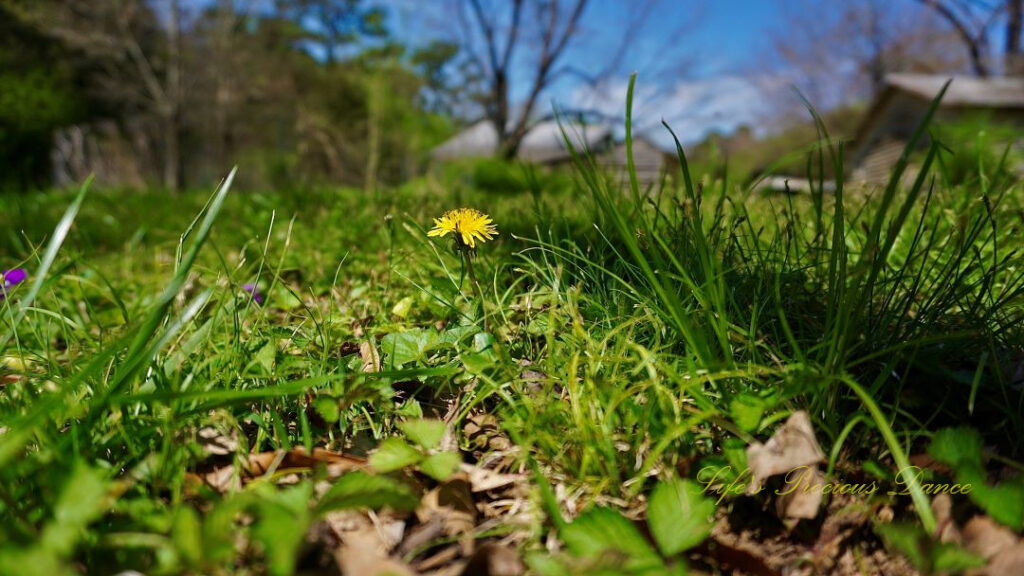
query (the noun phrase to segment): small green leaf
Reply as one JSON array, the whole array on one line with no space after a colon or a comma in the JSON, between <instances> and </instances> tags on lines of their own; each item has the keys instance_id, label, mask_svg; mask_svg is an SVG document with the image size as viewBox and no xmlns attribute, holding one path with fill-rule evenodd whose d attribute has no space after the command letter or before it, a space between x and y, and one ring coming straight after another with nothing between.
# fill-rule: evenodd
<instances>
[{"instance_id":1,"label":"small green leaf","mask_svg":"<svg viewBox=\"0 0 1024 576\"><path fill-rule=\"evenodd\" d=\"M550 322L549 313L543 313L532 319L528 324L526 330L527 333L534 336L543 336L549 332Z\"/></svg>"},{"instance_id":2,"label":"small green leaf","mask_svg":"<svg viewBox=\"0 0 1024 576\"><path fill-rule=\"evenodd\" d=\"M996 521L1016 531L1020 531L1024 522L1024 484L1019 480L1005 482L997 486L990 486L983 483L983 476L979 475L977 481L964 482L971 485L970 499L983 509Z\"/></svg>"},{"instance_id":3,"label":"small green leaf","mask_svg":"<svg viewBox=\"0 0 1024 576\"><path fill-rule=\"evenodd\" d=\"M338 402L335 398L324 396L320 396L315 399L313 405L319 415L328 423L333 424L339 420L340 412Z\"/></svg>"},{"instance_id":4,"label":"small green leaf","mask_svg":"<svg viewBox=\"0 0 1024 576\"><path fill-rule=\"evenodd\" d=\"M941 429L935 433L928 448L928 453L937 460L952 467L956 468L962 465L974 465L981 466L981 449L982 443L979 433L974 429L967 427Z\"/></svg>"},{"instance_id":5,"label":"small green leaf","mask_svg":"<svg viewBox=\"0 0 1024 576\"><path fill-rule=\"evenodd\" d=\"M951 543L938 543L932 553L932 571L939 573L958 573L973 568L985 565L987 561L984 557L979 556L972 553Z\"/></svg>"},{"instance_id":6,"label":"small green leaf","mask_svg":"<svg viewBox=\"0 0 1024 576\"><path fill-rule=\"evenodd\" d=\"M591 558L599 557L609 550L614 550L626 555L629 559L626 564L629 574L664 566L661 559L656 552L633 524L616 511L605 507L595 507L584 512L573 522L562 529L560 535L567 547L574 555Z\"/></svg>"},{"instance_id":7,"label":"small green leaf","mask_svg":"<svg viewBox=\"0 0 1024 576\"><path fill-rule=\"evenodd\" d=\"M387 356L391 364L396 367L415 362L426 360L426 354L437 341L438 335L434 330L416 329L388 334L381 340L381 349Z\"/></svg>"},{"instance_id":8,"label":"small green leaf","mask_svg":"<svg viewBox=\"0 0 1024 576\"><path fill-rule=\"evenodd\" d=\"M56 504L54 518L46 526L41 536L41 545L48 550L62 556L70 553L87 525L99 517L108 504L106 494L108 487L104 475L99 471L79 464L70 475Z\"/></svg>"},{"instance_id":9,"label":"small green leaf","mask_svg":"<svg viewBox=\"0 0 1024 576\"><path fill-rule=\"evenodd\" d=\"M323 497L317 510L321 513L333 510L353 508L365 508L376 509L387 506L399 510L413 510L419 505L419 499L409 486L395 479L378 475L371 475L357 471L345 475L334 484Z\"/></svg>"},{"instance_id":10,"label":"small green leaf","mask_svg":"<svg viewBox=\"0 0 1024 576\"><path fill-rule=\"evenodd\" d=\"M466 369L470 374L477 375L483 374L487 370L496 365L496 357L491 349L480 353L462 353L459 357Z\"/></svg>"},{"instance_id":11,"label":"small green leaf","mask_svg":"<svg viewBox=\"0 0 1024 576\"><path fill-rule=\"evenodd\" d=\"M746 453L747 443L738 438L732 437L725 440L722 446L722 452L732 469L736 471L741 471L746 470L748 466Z\"/></svg>"},{"instance_id":12,"label":"small green leaf","mask_svg":"<svg viewBox=\"0 0 1024 576\"><path fill-rule=\"evenodd\" d=\"M276 307L286 310L292 310L303 307L303 301L285 286L281 284L276 284L276 288L272 292L268 300L273 301Z\"/></svg>"},{"instance_id":13,"label":"small green leaf","mask_svg":"<svg viewBox=\"0 0 1024 576\"><path fill-rule=\"evenodd\" d=\"M380 472L388 472L402 469L417 464L422 458L422 454L412 446L400 439L392 437L384 440L373 454L369 457L369 464L376 470Z\"/></svg>"},{"instance_id":14,"label":"small green leaf","mask_svg":"<svg viewBox=\"0 0 1024 576\"><path fill-rule=\"evenodd\" d=\"M255 356L254 360L263 370L263 374L268 375L272 374L276 358L277 348L276 343L272 341L264 345Z\"/></svg>"},{"instance_id":15,"label":"small green leaf","mask_svg":"<svg viewBox=\"0 0 1024 576\"><path fill-rule=\"evenodd\" d=\"M209 563L226 563L235 557L235 538L236 522L239 514L244 510L255 496L254 492L236 492L231 494L224 500L217 502L215 506L205 514L203 521L202 534L204 549L204 559Z\"/></svg>"},{"instance_id":16,"label":"small green leaf","mask_svg":"<svg viewBox=\"0 0 1024 576\"><path fill-rule=\"evenodd\" d=\"M419 402L414 398L409 398L398 407L395 411L395 415L407 418L422 418L423 414L422 408Z\"/></svg>"},{"instance_id":17,"label":"small green leaf","mask_svg":"<svg viewBox=\"0 0 1024 576\"><path fill-rule=\"evenodd\" d=\"M876 524L875 530L889 547L903 554L919 570L926 573L955 573L985 564L986 560L950 543L940 543L930 538L919 525L905 524Z\"/></svg>"},{"instance_id":18,"label":"small green leaf","mask_svg":"<svg viewBox=\"0 0 1024 576\"><path fill-rule=\"evenodd\" d=\"M437 447L443 437L447 425L443 421L434 419L417 419L399 423L398 426L406 435L411 440L418 445L425 449L432 449Z\"/></svg>"},{"instance_id":19,"label":"small green leaf","mask_svg":"<svg viewBox=\"0 0 1024 576\"><path fill-rule=\"evenodd\" d=\"M462 326L456 325L440 333L438 343L452 346L457 345L468 336L475 333L477 329L475 326Z\"/></svg>"},{"instance_id":20,"label":"small green leaf","mask_svg":"<svg viewBox=\"0 0 1024 576\"><path fill-rule=\"evenodd\" d=\"M746 431L754 431L759 427L761 420L766 408L766 403L760 398L751 394L741 394L733 399L730 405L730 414L734 422L742 429Z\"/></svg>"},{"instance_id":21,"label":"small green leaf","mask_svg":"<svg viewBox=\"0 0 1024 576\"><path fill-rule=\"evenodd\" d=\"M309 505L313 490L311 482L303 482L294 486L282 489L265 484L266 488L259 489L256 502L257 516L251 531L254 540L261 543L265 552L267 572L273 576L286 576L294 573L299 552L312 520Z\"/></svg>"},{"instance_id":22,"label":"small green leaf","mask_svg":"<svg viewBox=\"0 0 1024 576\"><path fill-rule=\"evenodd\" d=\"M710 456L701 459L697 476L698 481L704 483L714 483L707 487L707 490L716 493L723 488L738 479L740 473L746 469L745 457L744 453L744 463L743 467L738 467L734 465L729 458L729 453L726 452L725 457L721 456Z\"/></svg>"},{"instance_id":23,"label":"small green leaf","mask_svg":"<svg viewBox=\"0 0 1024 576\"><path fill-rule=\"evenodd\" d=\"M172 538L178 553L188 565L193 566L199 563L202 558L203 548L201 525L198 514L189 506L183 505L176 512L172 529Z\"/></svg>"},{"instance_id":24,"label":"small green leaf","mask_svg":"<svg viewBox=\"0 0 1024 576\"><path fill-rule=\"evenodd\" d=\"M875 530L887 545L906 556L914 566L920 570L927 570L929 561L925 548L928 538L920 527L910 524L876 524Z\"/></svg>"},{"instance_id":25,"label":"small green leaf","mask_svg":"<svg viewBox=\"0 0 1024 576\"><path fill-rule=\"evenodd\" d=\"M462 461L460 455L455 452L442 452L429 456L420 463L420 470L424 473L436 480L443 482L453 475L458 469Z\"/></svg>"},{"instance_id":26,"label":"small green leaf","mask_svg":"<svg viewBox=\"0 0 1024 576\"><path fill-rule=\"evenodd\" d=\"M573 576L573 574L567 566L564 559L546 552L534 552L526 554L525 562L531 572L543 576Z\"/></svg>"},{"instance_id":27,"label":"small green leaf","mask_svg":"<svg viewBox=\"0 0 1024 576\"><path fill-rule=\"evenodd\" d=\"M673 556L699 544L710 534L714 522L715 504L704 496L701 486L691 480L675 480L659 483L654 489L651 495L648 510L648 525L655 540L665 556Z\"/></svg>"},{"instance_id":28,"label":"small green leaf","mask_svg":"<svg viewBox=\"0 0 1024 576\"><path fill-rule=\"evenodd\" d=\"M407 296L396 303L392 310L393 315L403 319L407 317L415 300L411 296Z\"/></svg>"},{"instance_id":29,"label":"small green leaf","mask_svg":"<svg viewBox=\"0 0 1024 576\"><path fill-rule=\"evenodd\" d=\"M479 353L491 349L495 341L494 337L489 333L485 332L481 332L474 335L473 348L473 352Z\"/></svg>"}]
</instances>

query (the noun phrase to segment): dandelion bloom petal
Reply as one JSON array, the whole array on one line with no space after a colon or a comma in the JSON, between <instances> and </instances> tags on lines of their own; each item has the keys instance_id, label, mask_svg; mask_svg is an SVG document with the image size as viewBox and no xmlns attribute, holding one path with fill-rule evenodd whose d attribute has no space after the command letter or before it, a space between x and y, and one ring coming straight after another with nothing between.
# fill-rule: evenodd
<instances>
[{"instance_id":1,"label":"dandelion bloom petal","mask_svg":"<svg viewBox=\"0 0 1024 576\"><path fill-rule=\"evenodd\" d=\"M435 227L426 233L432 237L442 237L452 233L455 237L456 243L474 250L477 242L483 243L491 239L498 234L497 228L490 217L477 210L469 208L461 208L455 210L451 210L434 220Z\"/></svg>"}]
</instances>

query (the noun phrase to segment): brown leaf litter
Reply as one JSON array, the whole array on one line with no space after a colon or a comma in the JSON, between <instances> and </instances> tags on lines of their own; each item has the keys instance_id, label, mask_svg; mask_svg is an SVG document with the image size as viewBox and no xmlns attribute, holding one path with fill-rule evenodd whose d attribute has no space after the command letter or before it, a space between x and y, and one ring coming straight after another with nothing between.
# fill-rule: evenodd
<instances>
[{"instance_id":1,"label":"brown leaf litter","mask_svg":"<svg viewBox=\"0 0 1024 576\"><path fill-rule=\"evenodd\" d=\"M516 549L529 537L528 523L524 517L506 513L495 515L489 509L496 500L515 499L528 509L523 477L487 471L466 463L454 477L425 490L419 506L411 515L390 510L372 511L341 510L328 513L311 532L311 543L328 551L340 573L346 576L381 576L385 574L435 576L518 576L525 570ZM504 530L517 518L521 525ZM410 478L410 482L419 483L418 478Z\"/></svg>"},{"instance_id":2,"label":"brown leaf litter","mask_svg":"<svg viewBox=\"0 0 1024 576\"><path fill-rule=\"evenodd\" d=\"M523 471L518 447L512 444L493 415L478 412L467 417L459 434L447 430L453 442L458 435L471 463L464 463L453 477L439 483L412 471L403 472L402 479L422 495L415 512L342 510L327 513L307 535L307 545L318 552L320 573L367 576L519 576L525 571L519 550L534 539L538 512L529 496L529 478ZM892 503L851 494L832 493L823 508L822 490L789 490L798 497L772 495L776 490L755 490L769 481L781 492L793 487L793 482L822 483L825 479L819 467L824 458L807 413L797 411L764 444L754 443L746 450L752 477L751 493L719 508L711 536L688 557L692 574L745 574L761 576L862 575L918 575L907 559L885 548L872 529L873 523L893 520ZM354 470L370 470L364 458L322 449L307 453L302 448L245 455L234 463L189 474L189 479L225 492L262 477L286 484L311 469L327 469L326 480L317 484L318 494L329 489L330 480ZM941 495L932 502L939 525L936 538L956 543L990 561L985 567L967 574L974 576L1024 575L1024 543L1017 535L984 516L973 517L962 527L955 525L949 495ZM238 451L238 437L203 428L197 433L205 452L216 460ZM573 510L575 494L556 482L555 495L565 510ZM643 507L623 501L614 503L630 518ZM796 478L791 473L795 468L804 471Z\"/></svg>"},{"instance_id":3,"label":"brown leaf litter","mask_svg":"<svg viewBox=\"0 0 1024 576\"><path fill-rule=\"evenodd\" d=\"M288 450L281 450L243 455L236 464L215 467L203 471L186 473L186 481L194 487L205 485L219 492L225 492L238 489L244 484L261 477L309 471L322 466L327 470L329 477L336 478L346 472L366 467L366 458L315 448L312 453L307 453L304 448L299 447Z\"/></svg>"},{"instance_id":4,"label":"brown leaf litter","mask_svg":"<svg viewBox=\"0 0 1024 576\"><path fill-rule=\"evenodd\" d=\"M784 425L764 444L755 442L747 448L747 460L753 479L748 489L749 493L761 491L769 478L784 474L785 488L777 491L776 512L783 519L812 519L818 515L823 495L821 490L804 490L801 486L821 486L826 479L817 466L826 458L816 440L809 416L802 410L791 415Z\"/></svg>"},{"instance_id":5,"label":"brown leaf litter","mask_svg":"<svg viewBox=\"0 0 1024 576\"><path fill-rule=\"evenodd\" d=\"M412 471L403 472L399 478L422 494L419 507L412 514L393 510L341 510L329 512L307 534L302 571L311 568L316 574L424 576L520 576L525 569L517 551L530 539L537 512L531 508L526 475L512 469L516 461L503 456L465 464L447 481L439 483ZM223 463L228 456L236 454L239 446L237 433L207 426L196 433L209 460L197 470L186 474L193 493L201 485L222 492L234 491L257 479L268 479L279 484L289 484L313 470L327 471L316 487L318 495L329 490L333 480L355 469L373 473L365 458L318 448L310 453L301 448L240 455L230 464ZM466 427L489 439L483 445L499 444L512 450L511 446L496 440L503 435L495 423L478 415L467 419Z\"/></svg>"},{"instance_id":6,"label":"brown leaf litter","mask_svg":"<svg viewBox=\"0 0 1024 576\"><path fill-rule=\"evenodd\" d=\"M365 373L371 373L380 372L381 368L381 361L380 354L377 348L375 340L371 337L366 337L362 322L357 322L353 324L353 336L359 340L359 354L363 362L361 371Z\"/></svg>"}]
</instances>

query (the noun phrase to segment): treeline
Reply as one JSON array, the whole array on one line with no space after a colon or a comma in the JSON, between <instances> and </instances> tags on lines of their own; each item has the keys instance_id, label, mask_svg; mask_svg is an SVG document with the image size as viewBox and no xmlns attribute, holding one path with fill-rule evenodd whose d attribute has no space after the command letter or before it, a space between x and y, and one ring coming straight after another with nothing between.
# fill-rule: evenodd
<instances>
[{"instance_id":1,"label":"treeline","mask_svg":"<svg viewBox=\"0 0 1024 576\"><path fill-rule=\"evenodd\" d=\"M366 187L398 182L422 170L429 150L451 132L449 87L443 70L453 62L458 49L440 42L413 51L389 34L386 11L360 0L280 0L270 3L223 0L190 3L183 0L0 0L0 183L0 188L21 190L74 183L93 173L105 186L160 186L170 190L210 185L236 163L250 187L283 187L321 182Z\"/></svg>"}]
</instances>

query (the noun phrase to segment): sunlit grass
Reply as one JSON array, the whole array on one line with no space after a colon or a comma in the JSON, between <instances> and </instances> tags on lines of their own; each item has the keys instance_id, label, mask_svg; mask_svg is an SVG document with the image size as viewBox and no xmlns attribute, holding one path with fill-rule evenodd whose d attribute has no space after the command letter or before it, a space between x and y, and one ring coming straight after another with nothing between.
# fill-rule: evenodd
<instances>
[{"instance_id":1,"label":"sunlit grass","mask_svg":"<svg viewBox=\"0 0 1024 576\"><path fill-rule=\"evenodd\" d=\"M0 504L5 562L44 557L40 571L76 559L101 569L150 568L157 572L227 569L236 554L218 540L197 557L181 538L180 521L243 530L220 516L254 504L215 494L190 494L185 475L205 457L195 434L206 425L238 431L243 453L303 446L364 453L393 432L396 423L421 415L443 417L449 401L459 399L454 428L474 414L493 414L539 479L590 500L632 503L655 483L705 466L743 462L743 448L799 408L809 411L829 458L828 471L872 461L883 475L899 468L933 431L948 424L970 424L1011 460L1024 430L1022 390L1009 384L1006 372L1023 340L1024 266L1020 252L1021 185L948 187L936 143L908 181L901 166L885 190L846 188L827 194L821 177L810 196L761 196L729 181L686 172L674 176L647 197L632 180L601 173L579 156L575 187L513 194L499 196L427 178L370 199L354 191L310 191L278 194L230 191L230 179L212 196L188 194L173 198L97 190L73 196L60 192L2 199L4 268L23 265L31 278L0 304L4 389L0 404ZM426 233L434 216L461 205L478 206L493 218L502 235L476 248L474 289L466 278L464 254ZM822 142L809 162L843 173L844 155L820 124ZM380 349L381 371L365 371L365 359L342 351L365 343ZM307 487L271 497L260 487L244 492L279 505ZM552 511L546 521L558 526L575 510ZM917 511L926 528L934 521L919 495ZM264 303L253 300L246 284L258 285ZM75 511L75 494L96 503ZM52 528L72 515L68 534Z\"/></svg>"}]
</instances>

